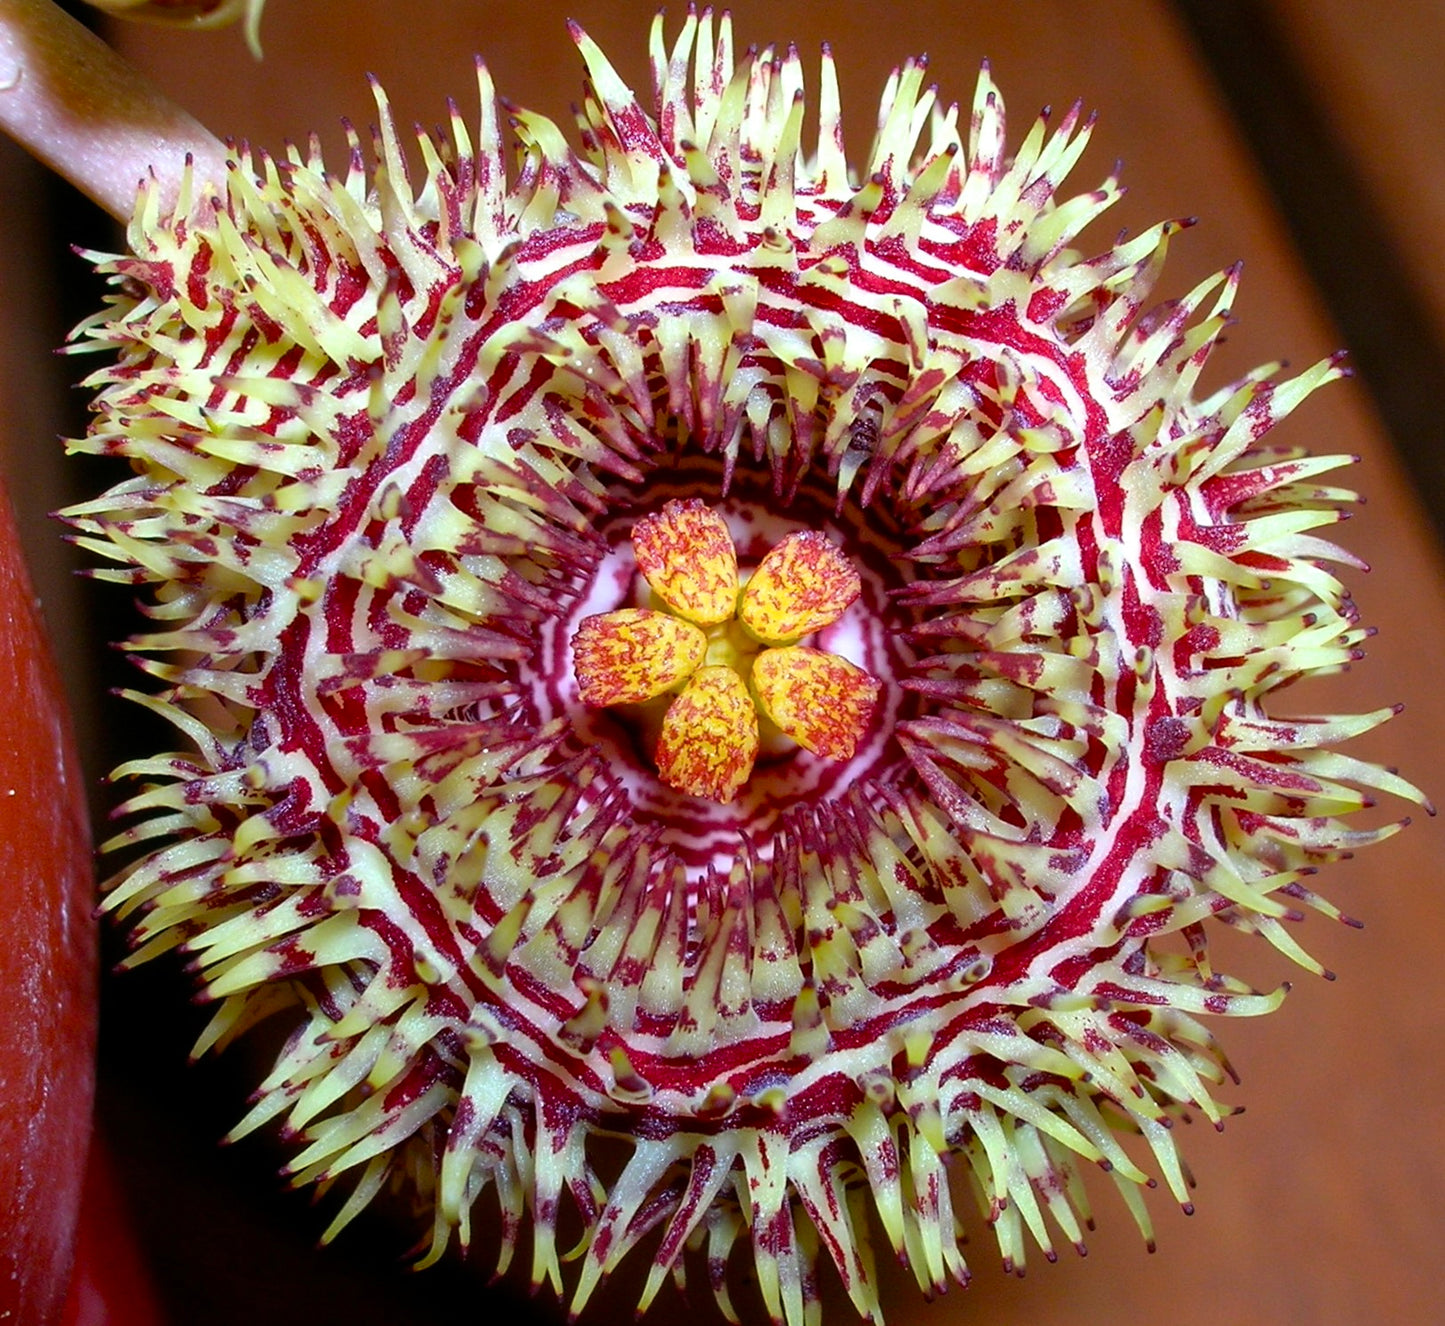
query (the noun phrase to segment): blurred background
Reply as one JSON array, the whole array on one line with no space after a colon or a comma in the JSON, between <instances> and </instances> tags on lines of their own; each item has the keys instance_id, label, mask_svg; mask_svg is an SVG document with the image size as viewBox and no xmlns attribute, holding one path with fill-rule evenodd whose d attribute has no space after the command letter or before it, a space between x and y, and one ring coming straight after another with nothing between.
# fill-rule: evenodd
<instances>
[{"instance_id":1,"label":"blurred background","mask_svg":"<svg viewBox=\"0 0 1445 1326\"><path fill-rule=\"evenodd\" d=\"M982 3L735 0L731 7L740 45L796 42L807 60L828 39L838 59L851 157L866 151L881 84L902 57L925 51L944 100L969 102L980 59L989 58L1019 140L1040 107L1079 99L1101 113L1093 145L1070 183L1086 189L1122 158L1129 193L1094 236L1099 247L1169 216L1202 218L1173 245L1161 295L1175 295L1239 257L1246 261L1237 325L1205 385L1277 357L1301 368L1344 344L1358 375L1311 400L1283 429L1283 439L1362 457L1349 480L1369 497L1342 540L1375 568L1352 584L1367 621L1381 628L1365 665L1310 692L1314 707L1349 711L1404 700L1408 712L1353 750L1398 767L1440 801L1445 791L1437 754L1445 745L1445 591L1439 543L1445 527L1445 260L1445 8L1432 0L998 0ZM1292 970L1263 944L1225 947L1220 964L1267 988L1288 977L1295 991L1277 1016L1216 1027L1244 1082L1227 1097L1248 1107L1221 1135L1195 1125L1184 1149L1199 1179L1194 1217L1153 1195L1159 1252L1147 1255L1120 1201L1100 1184L1088 1258L1032 1259L1027 1280L1005 1277L981 1221L969 1249L974 1286L927 1305L903 1279L885 1300L893 1323L1007 1322L1093 1326L1165 1315L1172 1325L1436 1321L1437 1198L1445 1187L1438 955L1445 938L1442 825L1419 818L1406 834L1327 875L1324 892L1367 924L1362 935L1312 918L1299 937L1340 979L1332 985ZM185 1054L204 1020L175 961L107 981L103 1012L99 1118L162 1301L175 1323L561 1321L555 1303L527 1300L520 1277L487 1290L484 1269L405 1270L405 1236L381 1218L359 1220L332 1249L313 1247L326 1218L275 1178L280 1155L265 1138L217 1148L260 1072L241 1049L189 1069ZM234 28L204 35L112 23L102 31L215 133L274 150L315 130L339 164L342 116L364 125L374 117L364 75L379 76L402 124L440 121L449 94L473 112L473 53L483 53L502 95L568 123L582 75L563 17L578 17L633 86L647 88L646 38L653 0L404 0L269 0L259 64ZM76 561L47 512L93 492L106 475L61 458L57 438L84 430L84 361L53 355L71 326L98 306L102 288L72 247L113 251L121 241L111 221L4 142L0 162L9 205L0 210L0 409L4 409L3 464L74 706L98 816L109 804L101 776L136 743L143 717L104 694L127 679L108 644L135 629L128 594L74 579ZM631 1319L631 1288L591 1307L591 1322ZM677 1295L665 1293L658 1320L685 1312ZM846 1303L831 1302L830 1321L852 1320ZM699 1301L696 1320L720 1319Z\"/></svg>"}]
</instances>

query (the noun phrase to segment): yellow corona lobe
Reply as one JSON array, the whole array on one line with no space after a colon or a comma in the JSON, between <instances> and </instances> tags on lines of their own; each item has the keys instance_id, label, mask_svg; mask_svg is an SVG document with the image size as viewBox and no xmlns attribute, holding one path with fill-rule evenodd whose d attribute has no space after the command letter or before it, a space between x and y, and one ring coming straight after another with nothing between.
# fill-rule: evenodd
<instances>
[{"instance_id":1,"label":"yellow corona lobe","mask_svg":"<svg viewBox=\"0 0 1445 1326\"><path fill-rule=\"evenodd\" d=\"M823 535L810 529L785 536L766 556L745 587L737 616L760 641L778 644L793 642L836 621L860 594L861 585L858 574L842 550Z\"/></svg>"},{"instance_id":2,"label":"yellow corona lobe","mask_svg":"<svg viewBox=\"0 0 1445 1326\"><path fill-rule=\"evenodd\" d=\"M662 781L684 793L724 803L731 802L750 776L760 746L757 713L743 681L732 668L712 665L699 670L665 714L655 758Z\"/></svg>"},{"instance_id":3,"label":"yellow corona lobe","mask_svg":"<svg viewBox=\"0 0 1445 1326\"><path fill-rule=\"evenodd\" d=\"M730 533L721 515L697 499L667 502L661 511L638 521L631 536L637 565L652 590L669 608L690 621L705 625L715 625L731 618L736 610L739 580L736 553Z\"/></svg>"},{"instance_id":4,"label":"yellow corona lobe","mask_svg":"<svg viewBox=\"0 0 1445 1326\"><path fill-rule=\"evenodd\" d=\"M688 678L702 663L707 644L705 635L697 626L664 613L641 609L624 609L583 619L573 640L574 667L580 696L587 705L602 706L640 703L651 699Z\"/></svg>"},{"instance_id":5,"label":"yellow corona lobe","mask_svg":"<svg viewBox=\"0 0 1445 1326\"><path fill-rule=\"evenodd\" d=\"M873 719L881 689L879 681L842 657L802 645L765 649L756 658L752 674L753 687L762 710L784 734L812 753L837 761L851 758Z\"/></svg>"}]
</instances>

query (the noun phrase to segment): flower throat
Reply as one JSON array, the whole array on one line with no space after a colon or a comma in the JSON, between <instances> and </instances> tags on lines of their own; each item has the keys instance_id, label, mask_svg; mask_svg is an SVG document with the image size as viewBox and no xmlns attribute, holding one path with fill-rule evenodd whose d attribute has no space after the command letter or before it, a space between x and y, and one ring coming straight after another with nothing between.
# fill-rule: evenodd
<instances>
[{"instance_id":1,"label":"flower throat","mask_svg":"<svg viewBox=\"0 0 1445 1326\"><path fill-rule=\"evenodd\" d=\"M572 642L580 697L591 706L651 705L644 722L662 714L652 754L663 783L689 795L729 803L750 777L760 749L760 721L802 748L832 761L851 758L876 713L881 686L876 678L839 655L799 643L840 619L862 592L859 576L839 547L815 531L796 531L776 543L751 575L740 577L737 553L726 523L716 510L696 500L668 502L660 512L638 521L630 536L637 567L659 608L626 608L584 618Z\"/></svg>"}]
</instances>

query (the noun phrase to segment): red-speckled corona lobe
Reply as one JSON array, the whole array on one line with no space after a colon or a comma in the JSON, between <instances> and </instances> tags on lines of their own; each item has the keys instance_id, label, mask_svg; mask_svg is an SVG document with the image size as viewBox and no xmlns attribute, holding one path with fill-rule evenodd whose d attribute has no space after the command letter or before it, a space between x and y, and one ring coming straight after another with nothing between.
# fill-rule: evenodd
<instances>
[{"instance_id":1,"label":"red-speckled corona lobe","mask_svg":"<svg viewBox=\"0 0 1445 1326\"><path fill-rule=\"evenodd\" d=\"M783 733L807 749L830 759L850 759L874 712L880 687L878 681L846 660L802 645L764 650L755 661L752 676L754 689L763 712Z\"/></svg>"},{"instance_id":2,"label":"red-speckled corona lobe","mask_svg":"<svg viewBox=\"0 0 1445 1326\"><path fill-rule=\"evenodd\" d=\"M423 174L410 176L383 97L375 162L357 146L339 179L313 155L239 159L220 195L183 196L173 214L143 195L109 307L82 334L111 353L84 450L128 458L135 476L69 513L84 542L147 595L148 629L133 642L183 743L118 771L139 782L119 845L139 849L108 895L144 957L182 944L216 1009L202 1051L274 1016L291 1032L236 1136L275 1120L295 1142L290 1173L343 1194L329 1237L389 1184L413 1191L436 1257L470 1236L475 1203L500 1206L504 1266L530 1223L533 1280L564 1286L558 1220L583 1230L570 1293L578 1307L637 1242L656 1230L644 1306L701 1251L725 1310L730 1251L748 1247L767 1314L796 1326L812 1318L818 1257L832 1261L860 1313L878 1314L873 1242L881 1237L930 1292L967 1278L950 1175L968 1171L1006 1262L1082 1239L1080 1165L1104 1165L1147 1233L1141 1190L1151 1167L1182 1202L1186 1183L1169 1124L1186 1111L1219 1122L1223 1061L1201 1018L1265 1013L1281 1001L1213 968L1207 935L1218 919L1315 968L1286 928L1303 907L1340 915L1302 883L1322 864L1393 831L1342 822L1377 790L1419 800L1401 779L1331 749L1390 715L1293 716L1281 688L1348 663L1366 634L1331 566L1351 560L1319 535L1352 498L1321 477L1344 462L1274 441L1273 426L1340 370L1330 361L1283 380L1267 368L1200 396L1195 383L1231 312L1233 270L1156 309L1147 303L1175 223L1081 257L1081 231L1118 197L1115 179L1071 198L1060 190L1091 134L1074 110L1006 148L1003 105L986 69L965 114L939 103L912 61L888 82L872 147L847 164L831 59L821 61L816 151L802 151L803 75L795 54L734 57L730 24L690 13L671 48L654 28L655 118L576 29L588 76L578 145L525 109L504 120L482 69L480 123L419 142ZM847 660L877 686L851 755L833 760L763 723L752 777L711 802L664 782L646 752L669 737L585 700L571 643L585 618L650 608L648 521L705 507L715 549L724 523L745 571L785 545L830 593L806 649ZM829 683L804 657L796 683L751 683L775 718ZM754 693L726 656L715 696L719 712L755 714ZM747 648L788 650L814 619L776 622L764 611ZM730 607L677 625L741 632ZM621 1168L597 1163L602 1138L620 1139Z\"/></svg>"},{"instance_id":3,"label":"red-speckled corona lobe","mask_svg":"<svg viewBox=\"0 0 1445 1326\"><path fill-rule=\"evenodd\" d=\"M767 554L750 579L738 609L738 618L761 642L788 643L809 635L836 620L861 593L860 578L837 546L816 531L806 530L789 535Z\"/></svg>"},{"instance_id":4,"label":"red-speckled corona lobe","mask_svg":"<svg viewBox=\"0 0 1445 1326\"><path fill-rule=\"evenodd\" d=\"M604 706L645 702L692 676L703 665L708 639L695 625L664 613L638 609L625 609L585 619L572 643L579 694L586 704Z\"/></svg>"},{"instance_id":5,"label":"red-speckled corona lobe","mask_svg":"<svg viewBox=\"0 0 1445 1326\"><path fill-rule=\"evenodd\" d=\"M661 511L647 516L634 527L631 540L638 569L653 591L675 612L690 621L707 626L729 620L736 612L739 589L737 557L728 528L722 516L697 499L687 502L668 502Z\"/></svg>"}]
</instances>

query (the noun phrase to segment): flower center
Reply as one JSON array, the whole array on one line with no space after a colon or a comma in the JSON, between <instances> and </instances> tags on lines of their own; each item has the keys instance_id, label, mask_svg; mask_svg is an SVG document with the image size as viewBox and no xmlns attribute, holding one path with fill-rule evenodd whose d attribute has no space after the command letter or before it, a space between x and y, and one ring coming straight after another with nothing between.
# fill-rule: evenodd
<instances>
[{"instance_id":1,"label":"flower center","mask_svg":"<svg viewBox=\"0 0 1445 1326\"><path fill-rule=\"evenodd\" d=\"M849 760L873 721L881 689L878 679L844 658L800 642L837 621L861 593L859 574L839 547L817 531L798 531L779 540L750 574L740 574L736 549L722 514L698 500L672 501L636 523L630 536L636 561L658 607L621 609L584 618L573 639L573 665L580 696L589 707L642 706L644 719L661 715L652 756L662 782L689 795L728 804L748 781L764 738L776 734L825 759Z\"/></svg>"}]
</instances>

